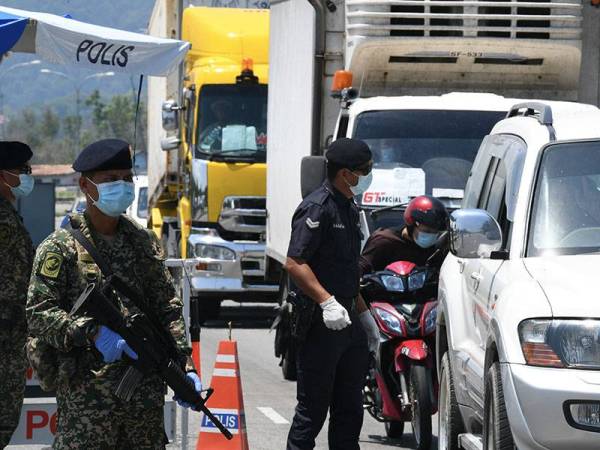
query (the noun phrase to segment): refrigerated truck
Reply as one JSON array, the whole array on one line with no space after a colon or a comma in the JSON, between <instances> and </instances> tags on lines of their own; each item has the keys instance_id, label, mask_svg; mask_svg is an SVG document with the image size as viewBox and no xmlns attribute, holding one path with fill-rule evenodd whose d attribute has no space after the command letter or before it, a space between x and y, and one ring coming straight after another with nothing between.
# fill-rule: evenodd
<instances>
[{"instance_id":1,"label":"refrigerated truck","mask_svg":"<svg viewBox=\"0 0 600 450\"><path fill-rule=\"evenodd\" d=\"M301 175L301 165L304 157L322 155L328 143L340 137L360 138L369 144L374 156L374 180L368 191L356 199L363 212L361 218L365 236L378 227L402 224L401 209L392 207L422 193L438 196L451 208L461 205L464 186L481 140L515 103L533 98L599 103L600 41L599 10L584 0L523 2L493 1L348 0L337 2L314 0L280 0L271 3L270 48L270 88L268 115L269 152L267 158L267 236L266 259L267 276L279 281L282 297L287 291L287 278L281 269L289 242L292 213L306 192L319 186L324 173L322 162L308 160ZM334 94L330 93L335 73L339 72ZM385 207L391 208L376 215L369 212Z\"/></svg>"}]
</instances>

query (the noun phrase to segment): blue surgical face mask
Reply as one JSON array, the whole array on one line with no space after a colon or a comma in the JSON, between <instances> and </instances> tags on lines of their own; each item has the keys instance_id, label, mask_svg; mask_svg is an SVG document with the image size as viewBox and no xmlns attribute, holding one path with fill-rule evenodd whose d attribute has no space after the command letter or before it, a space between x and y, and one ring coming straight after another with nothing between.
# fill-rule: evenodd
<instances>
[{"instance_id":1,"label":"blue surgical face mask","mask_svg":"<svg viewBox=\"0 0 600 450\"><path fill-rule=\"evenodd\" d=\"M361 195L368 189L372 182L373 176L372 172L365 176L363 175L359 175L353 172L358 178L358 183L354 186L349 186L351 191L354 196Z\"/></svg>"},{"instance_id":2,"label":"blue surgical face mask","mask_svg":"<svg viewBox=\"0 0 600 450\"><path fill-rule=\"evenodd\" d=\"M116 217L125 212L128 207L133 203L134 197L134 183L122 180L111 182L96 184L88 178L89 181L97 187L98 191L98 200L92 200L95 206L102 212L108 216Z\"/></svg>"},{"instance_id":3,"label":"blue surgical face mask","mask_svg":"<svg viewBox=\"0 0 600 450\"><path fill-rule=\"evenodd\" d=\"M35 181L33 176L29 174L19 174L18 177L20 181L19 185L15 187L9 186L13 194L16 198L28 196L32 191L34 187ZM7 171L4 172L11 174L13 177L17 177L17 175Z\"/></svg>"},{"instance_id":4,"label":"blue surgical face mask","mask_svg":"<svg viewBox=\"0 0 600 450\"><path fill-rule=\"evenodd\" d=\"M439 236L439 233L429 233L417 231L415 239L415 243L422 248L429 248L433 246L436 242Z\"/></svg>"}]
</instances>

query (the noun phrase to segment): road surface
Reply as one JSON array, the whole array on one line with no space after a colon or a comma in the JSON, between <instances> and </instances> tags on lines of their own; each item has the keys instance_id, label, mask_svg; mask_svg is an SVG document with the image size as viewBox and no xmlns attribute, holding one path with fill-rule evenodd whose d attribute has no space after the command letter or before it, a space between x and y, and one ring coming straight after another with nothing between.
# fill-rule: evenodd
<instances>
[{"instance_id":1,"label":"road surface","mask_svg":"<svg viewBox=\"0 0 600 450\"><path fill-rule=\"evenodd\" d=\"M202 380L205 385L209 384L215 361L215 355L219 341L228 339L228 321L232 322L233 328L232 338L237 341L238 346L249 446L251 450L283 450L295 406L295 383L284 380L277 360L273 354L273 333L268 333L274 312L273 304L243 305L226 301L221 320L207 323L202 329ZM407 424L405 428L405 434L401 440L395 441L386 438L383 424L377 422L366 413L360 440L361 450L379 450L387 448L404 449L415 449L411 427ZM201 415L190 411L188 440L190 449L195 449L200 426ZM317 450L327 450L327 423L317 441ZM176 441L169 445L169 450L181 449L181 413L179 409L178 426L179 431ZM37 450L49 448L48 446L8 446L8 450ZM437 416L434 416L434 434L437 434ZM437 440L434 436L432 449L437 449Z\"/></svg>"},{"instance_id":2,"label":"road surface","mask_svg":"<svg viewBox=\"0 0 600 450\"><path fill-rule=\"evenodd\" d=\"M242 305L227 301L227 306L223 309L222 320L207 323L202 330L201 340L202 346L202 377L205 384L209 382L214 365L216 349L219 341L228 339L227 321L233 321L233 339L237 341L239 354L249 445L252 450L276 450L284 449L290 422L293 416L295 404L295 382L284 381L278 362L273 353L273 333L268 333L274 306L266 304L258 306ZM415 448L411 427L407 423L404 437L398 441L390 440L386 438L383 424L377 422L366 413L360 440L361 450L380 450L386 448L411 449ZM190 442L195 443L199 430L200 414L190 413ZM326 424L319 437L316 449L327 450ZM437 436L437 416L434 416L434 432ZM437 449L437 440L434 436L433 449Z\"/></svg>"}]
</instances>

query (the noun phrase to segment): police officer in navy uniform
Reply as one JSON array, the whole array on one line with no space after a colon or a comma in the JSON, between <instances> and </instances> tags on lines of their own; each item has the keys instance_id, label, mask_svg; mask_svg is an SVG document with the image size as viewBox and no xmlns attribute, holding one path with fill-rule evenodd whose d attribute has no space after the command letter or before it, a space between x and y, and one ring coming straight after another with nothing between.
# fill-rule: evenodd
<instances>
[{"instance_id":1,"label":"police officer in navy uniform","mask_svg":"<svg viewBox=\"0 0 600 450\"><path fill-rule=\"evenodd\" d=\"M327 181L300 204L293 217L291 238L285 268L302 295L321 307L314 307L313 322L299 347L297 365L297 406L287 443L287 450L314 449L315 439L323 425L329 409L330 416L328 440L330 450L359 450L358 442L363 421L362 391L369 363L369 350L376 350L379 334L374 320L359 294L359 259L362 236L359 221L359 211L352 197L366 191L371 181L372 158L370 148L362 141L343 138L332 143L327 152Z\"/></svg>"}]
</instances>

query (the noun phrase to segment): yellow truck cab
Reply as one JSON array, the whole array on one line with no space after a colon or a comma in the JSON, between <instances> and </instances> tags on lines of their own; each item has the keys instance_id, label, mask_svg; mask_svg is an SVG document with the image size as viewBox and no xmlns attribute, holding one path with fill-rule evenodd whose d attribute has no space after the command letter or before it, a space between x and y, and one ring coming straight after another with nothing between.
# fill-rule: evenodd
<instances>
[{"instance_id":1,"label":"yellow truck cab","mask_svg":"<svg viewBox=\"0 0 600 450\"><path fill-rule=\"evenodd\" d=\"M163 150L179 148L178 176L157 199L152 209L151 226L167 242L177 242L177 257L195 259L194 270L190 275L193 296L197 297L201 321L217 317L221 300L264 301L274 297L278 287L264 282L264 265L266 213L266 178L269 10L231 8L188 7L182 13L181 38L191 43L192 47L186 59L182 77L183 101L181 107L172 101L163 104L163 126L167 129L177 128L178 135L163 142Z\"/></svg>"}]
</instances>

